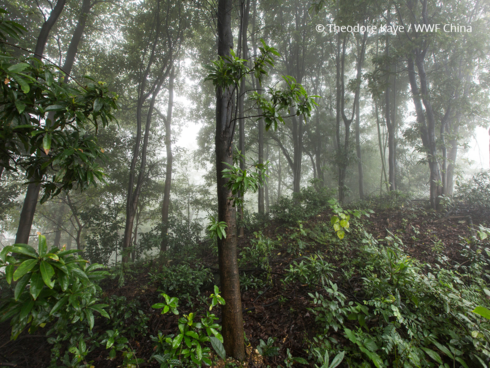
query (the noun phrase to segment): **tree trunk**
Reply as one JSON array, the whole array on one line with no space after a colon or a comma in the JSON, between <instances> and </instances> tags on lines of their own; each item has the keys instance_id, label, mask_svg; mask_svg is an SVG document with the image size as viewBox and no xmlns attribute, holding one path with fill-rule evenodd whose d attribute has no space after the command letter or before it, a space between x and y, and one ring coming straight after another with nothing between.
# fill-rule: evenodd
<instances>
[{"instance_id":1,"label":"tree trunk","mask_svg":"<svg viewBox=\"0 0 490 368\"><path fill-rule=\"evenodd\" d=\"M249 19L250 0L241 0L241 19L239 41L239 50L241 50L242 59L248 60L248 54L247 35ZM245 155L245 127L244 110L245 84L245 79L241 80L238 101L239 127L239 149L242 155ZM243 201L239 208L239 217L242 222L244 216L244 203ZM241 170L245 170L245 159L240 159L240 166ZM240 225L239 232L239 236L244 237L244 227ZM241 192L242 201L244 194ZM259 202L259 213L260 211L260 200ZM259 155L259 161L260 159L260 153Z\"/></svg>"},{"instance_id":2,"label":"tree trunk","mask_svg":"<svg viewBox=\"0 0 490 368\"><path fill-rule=\"evenodd\" d=\"M265 196L265 212L268 213L269 213L269 209L270 205L269 200L269 189L268 184L267 182L264 186ZM267 142L266 149L265 158L265 162L268 162L269 156L269 145Z\"/></svg>"},{"instance_id":3,"label":"tree trunk","mask_svg":"<svg viewBox=\"0 0 490 368\"><path fill-rule=\"evenodd\" d=\"M28 244L29 240L30 233L35 212L38 197L41 186L35 183L29 183L25 198L20 217L18 229L15 242L16 243Z\"/></svg>"},{"instance_id":4,"label":"tree trunk","mask_svg":"<svg viewBox=\"0 0 490 368\"><path fill-rule=\"evenodd\" d=\"M41 60L43 56L45 47L51 30L54 25L59 17L65 5L66 0L58 0L56 5L51 12L49 17L44 23L40 31L37 41L35 51L35 57Z\"/></svg>"},{"instance_id":5,"label":"tree trunk","mask_svg":"<svg viewBox=\"0 0 490 368\"><path fill-rule=\"evenodd\" d=\"M78 47L83 35L89 13L92 6L91 4L91 0L83 0L81 8L81 12L79 17L78 22L72 37L70 44L68 48L66 59L62 69L67 75L67 76L71 73ZM63 81L67 82L68 78L65 77Z\"/></svg>"},{"instance_id":6,"label":"tree trunk","mask_svg":"<svg viewBox=\"0 0 490 368\"><path fill-rule=\"evenodd\" d=\"M165 121L165 126L166 134L165 139L167 158L166 177L164 191L164 197L162 207L163 239L161 245L161 252L166 251L168 244L168 237L167 239L168 229L169 207L170 202L171 180L173 165L173 158L171 144L171 125L173 104L174 75L175 71L173 67L169 79L169 96L167 114Z\"/></svg>"},{"instance_id":7,"label":"tree trunk","mask_svg":"<svg viewBox=\"0 0 490 368\"><path fill-rule=\"evenodd\" d=\"M277 199L276 203L279 203L279 201L281 197L281 190L282 180L281 161L281 154L279 151L278 156L278 184Z\"/></svg>"},{"instance_id":8,"label":"tree trunk","mask_svg":"<svg viewBox=\"0 0 490 368\"><path fill-rule=\"evenodd\" d=\"M122 263L127 263L129 260L129 255L127 250L131 245L133 225L137 207L144 180L146 165L149 136L155 102L164 81L167 77L173 65L172 45L169 40L170 55L167 61L161 64L157 77L152 79L151 85L147 88L150 72L156 60L158 53L156 49L158 43L161 36L160 32L162 24L160 21L160 1L157 1L157 7L156 11L154 37L148 47L151 48L147 63L138 82L138 99L136 108L136 138L130 167L126 203L126 220L122 245ZM143 142L141 142L143 119L143 110L150 95L151 97L147 112ZM141 157L138 174L136 168L137 160ZM141 156L140 153L140 145L141 147Z\"/></svg>"},{"instance_id":9,"label":"tree trunk","mask_svg":"<svg viewBox=\"0 0 490 368\"><path fill-rule=\"evenodd\" d=\"M396 190L395 185L395 139L394 124L391 120L390 88L390 84L391 64L386 65L386 79L385 102L385 120L387 128L388 134L388 178L390 191ZM385 54L388 63L389 61L389 33L386 33L386 43ZM390 24L391 7L389 7L388 12L388 24Z\"/></svg>"},{"instance_id":10,"label":"tree trunk","mask_svg":"<svg viewBox=\"0 0 490 368\"><path fill-rule=\"evenodd\" d=\"M63 218L65 213L66 207L63 201L60 204L59 210L56 222L56 230L54 242L53 246L59 248L60 246L61 235L62 229Z\"/></svg>"},{"instance_id":11,"label":"tree trunk","mask_svg":"<svg viewBox=\"0 0 490 368\"><path fill-rule=\"evenodd\" d=\"M122 263L127 263L129 260L129 255L126 250L131 247L132 231L138 203L144 180L144 176L146 165L148 141L155 101L165 77L162 76L154 90L149 106L146 118L145 130L141 152L141 159L138 176L136 179L136 169L135 171L136 162L139 156L139 150L141 135L142 110L144 101L141 97L138 102L137 111L137 123L138 127L137 140L133 153L133 158L131 164L130 174L126 207L126 220L122 248ZM136 185L134 189L132 188L136 180ZM144 87L142 89L144 92Z\"/></svg>"},{"instance_id":12,"label":"tree trunk","mask_svg":"<svg viewBox=\"0 0 490 368\"><path fill-rule=\"evenodd\" d=\"M339 180L338 182L339 198L340 205L343 203L345 196L345 185L346 173L348 166L348 158L350 142L350 127L353 120L356 109L356 106L359 102L360 87L355 90L354 103L352 109L352 115L350 119L347 118L344 111L345 101L345 66L346 44L347 37L345 34L342 44L342 53L340 56L340 32L338 38L338 39L337 58L337 115L336 113L337 127L338 155L339 161L338 166ZM363 37L361 51L357 64L357 71L356 78L360 83L362 66L364 60L365 48L367 37L367 32L365 32ZM344 125L344 143L342 147L340 136L340 119L341 117Z\"/></svg>"},{"instance_id":13,"label":"tree trunk","mask_svg":"<svg viewBox=\"0 0 490 368\"><path fill-rule=\"evenodd\" d=\"M242 361L245 357L244 333L237 256L236 216L235 210L230 199L231 191L226 188L227 178L223 178L222 171L228 168L224 163L233 164L231 147L233 139L234 126L231 121L233 111L232 104L233 97L230 88L218 87L216 91L216 156L217 178L218 210L218 221L223 221L227 224L226 233L226 238L218 239L219 263L222 294L226 302L222 307L223 327L222 331L226 355ZM218 55L222 57L230 56L230 50L233 45L233 37L231 29L232 0L219 0L217 25L218 31Z\"/></svg>"}]
</instances>

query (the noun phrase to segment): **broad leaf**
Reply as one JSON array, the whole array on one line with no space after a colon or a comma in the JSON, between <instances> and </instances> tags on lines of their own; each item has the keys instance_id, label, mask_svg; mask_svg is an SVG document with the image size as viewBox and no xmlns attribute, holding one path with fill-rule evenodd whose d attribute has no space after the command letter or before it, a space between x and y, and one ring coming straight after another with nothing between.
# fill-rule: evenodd
<instances>
[{"instance_id":1,"label":"broad leaf","mask_svg":"<svg viewBox=\"0 0 490 368\"><path fill-rule=\"evenodd\" d=\"M11 249L12 254L13 253L17 253L22 254L29 256L33 258L37 258L38 256L37 252L30 246L26 244L14 244Z\"/></svg>"},{"instance_id":2,"label":"broad leaf","mask_svg":"<svg viewBox=\"0 0 490 368\"><path fill-rule=\"evenodd\" d=\"M32 274L31 278L30 293L32 296L35 301L39 295L44 287L44 283L41 274L38 272L36 272Z\"/></svg>"},{"instance_id":3,"label":"broad leaf","mask_svg":"<svg viewBox=\"0 0 490 368\"><path fill-rule=\"evenodd\" d=\"M19 280L15 288L14 293L14 299L17 301L24 290L26 286L30 279L31 275L32 274L26 274Z\"/></svg>"},{"instance_id":4,"label":"broad leaf","mask_svg":"<svg viewBox=\"0 0 490 368\"><path fill-rule=\"evenodd\" d=\"M477 314L489 320L490 320L490 310L489 310L486 308L481 306L477 306L472 312Z\"/></svg>"},{"instance_id":5,"label":"broad leaf","mask_svg":"<svg viewBox=\"0 0 490 368\"><path fill-rule=\"evenodd\" d=\"M216 353L224 360L226 360L226 352L224 347L222 343L215 337L210 337L211 344Z\"/></svg>"},{"instance_id":6,"label":"broad leaf","mask_svg":"<svg viewBox=\"0 0 490 368\"><path fill-rule=\"evenodd\" d=\"M54 282L50 279L54 276L55 272L52 266L46 261L41 261L40 268L42 277L46 285L51 289L54 287Z\"/></svg>"},{"instance_id":7,"label":"broad leaf","mask_svg":"<svg viewBox=\"0 0 490 368\"><path fill-rule=\"evenodd\" d=\"M30 272L33 267L38 263L38 259L31 259L29 260L25 260L17 269L14 273L13 276L13 280L16 281L22 277L29 272Z\"/></svg>"}]
</instances>

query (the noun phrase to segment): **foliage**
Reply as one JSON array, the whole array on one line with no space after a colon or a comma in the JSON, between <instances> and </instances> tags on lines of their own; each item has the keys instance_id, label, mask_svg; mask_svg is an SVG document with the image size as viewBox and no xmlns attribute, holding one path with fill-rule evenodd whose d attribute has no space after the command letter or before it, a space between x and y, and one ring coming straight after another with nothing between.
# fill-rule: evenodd
<instances>
[{"instance_id":1,"label":"foliage","mask_svg":"<svg viewBox=\"0 0 490 368\"><path fill-rule=\"evenodd\" d=\"M106 310L110 317L110 329L115 331L117 330L119 334L129 336L133 338L139 335L145 335L148 327L147 324L150 318L143 312L141 304L137 299L127 300L127 298L123 296L117 296L113 295L104 301L108 306Z\"/></svg>"},{"instance_id":2,"label":"foliage","mask_svg":"<svg viewBox=\"0 0 490 368\"><path fill-rule=\"evenodd\" d=\"M260 355L269 357L273 356L277 356L279 353L279 349L278 347L274 347L273 345L276 339L271 337L269 337L267 341L268 342L264 342L261 338L258 346L257 344L257 349Z\"/></svg>"},{"instance_id":3,"label":"foliage","mask_svg":"<svg viewBox=\"0 0 490 368\"><path fill-rule=\"evenodd\" d=\"M289 224L294 224L317 214L329 207L329 203L336 191L323 187L318 190L315 186L309 186L305 188L302 188L300 193L294 193L292 198L281 197L278 202L271 206L271 211L272 218Z\"/></svg>"},{"instance_id":4,"label":"foliage","mask_svg":"<svg viewBox=\"0 0 490 368\"><path fill-rule=\"evenodd\" d=\"M167 234L162 233L165 228L164 224L159 223L149 231L141 234L140 240L137 248L141 251L147 251L160 247L163 239L166 238L169 249L167 250L174 254L191 253L191 249L198 244L201 239L201 235L203 227L198 221L193 221L189 223L185 221L182 221L174 217L170 217L168 223Z\"/></svg>"},{"instance_id":5,"label":"foliage","mask_svg":"<svg viewBox=\"0 0 490 368\"><path fill-rule=\"evenodd\" d=\"M208 233L210 238L213 239L219 238L220 239L226 238L226 230L227 225L225 221L218 221L214 216L210 216L209 221L210 219L210 224L208 225L207 230Z\"/></svg>"},{"instance_id":6,"label":"foliage","mask_svg":"<svg viewBox=\"0 0 490 368\"><path fill-rule=\"evenodd\" d=\"M192 296L198 296L205 285L210 284L213 280L213 274L209 268L200 267L198 266L195 270L187 263L162 268L160 272L152 274L150 272L150 282L152 285L156 285L166 293L178 296L182 299L187 299L189 303Z\"/></svg>"},{"instance_id":7,"label":"foliage","mask_svg":"<svg viewBox=\"0 0 490 368\"><path fill-rule=\"evenodd\" d=\"M278 247L278 242L274 241L268 237L264 237L261 231L253 233L255 238L251 240L251 246L245 248L241 251L240 256L241 257L239 263L242 264L251 263L255 266L265 270L270 270L269 262L269 258L273 250Z\"/></svg>"},{"instance_id":8,"label":"foliage","mask_svg":"<svg viewBox=\"0 0 490 368\"><path fill-rule=\"evenodd\" d=\"M329 278L332 278L332 271L334 270L334 266L324 260L320 254L317 254L307 257L299 263L296 261L289 265L286 276L283 280L287 283L290 282L297 282L304 284L317 285L320 280L322 285L326 285Z\"/></svg>"},{"instance_id":9,"label":"foliage","mask_svg":"<svg viewBox=\"0 0 490 368\"><path fill-rule=\"evenodd\" d=\"M472 207L477 207L481 209L486 209L490 208L490 173L487 171L483 171L476 174L466 181L460 178L456 179L456 192L453 199L461 201Z\"/></svg>"},{"instance_id":10,"label":"foliage","mask_svg":"<svg viewBox=\"0 0 490 368\"><path fill-rule=\"evenodd\" d=\"M17 244L5 247L0 253L0 267L5 267L6 273L6 279L9 284L13 281L17 282L14 293L14 297L0 305L1 323L11 318L12 336L14 340L30 324L29 331L34 331L57 318L55 323L48 333L64 329L68 323L85 320L91 330L94 325L94 311L106 317L109 315L104 311L105 304L97 304L97 287L93 282L107 276L107 271L96 271L104 266L96 264L90 265L83 259L73 256L78 250L62 250L55 248L48 249L45 236L39 234L39 252L29 245L23 244Z\"/></svg>"},{"instance_id":11,"label":"foliage","mask_svg":"<svg viewBox=\"0 0 490 368\"><path fill-rule=\"evenodd\" d=\"M206 310L206 317L202 317L199 322L195 321L196 314L191 313L180 318L178 323L179 333L165 336L159 331L156 337L150 337L156 344L156 354L152 357L159 362L161 368L182 366L187 367L200 367L204 362L207 366L212 364L210 357L210 348L205 346L204 343L210 342L213 348L222 359L226 358L223 344L223 338L219 331L222 328L215 322L218 318L210 312L214 306L226 304L224 300L219 294L219 289L215 285L214 292L210 297L211 301L208 312ZM176 297L171 298L162 292L165 302L155 304L151 307L158 309L162 309L162 315L171 310L174 314L178 314L178 301Z\"/></svg>"},{"instance_id":12,"label":"foliage","mask_svg":"<svg viewBox=\"0 0 490 368\"><path fill-rule=\"evenodd\" d=\"M324 329L324 334L330 336L329 330L343 331L350 343L341 347L346 351L345 359L350 366L357 367L359 361L369 362L377 367L432 367L434 362L444 366L445 362L458 363L465 367L474 366L483 360L483 354L487 354L490 339L487 322L478 321L478 316L469 312L479 305L489 305L484 292L487 284L483 279L482 267L488 267L488 255L483 258L483 252L468 249L469 266L460 265L455 272L444 268L430 268L426 274L418 262L404 254L402 242L392 235L385 240L389 245L381 246L372 236L364 234L364 247L350 265L363 279L362 303L350 301L346 303L347 298L337 285L329 281L322 293L310 294L316 307L311 309L316 315L316 320Z\"/></svg>"},{"instance_id":13,"label":"foliage","mask_svg":"<svg viewBox=\"0 0 490 368\"><path fill-rule=\"evenodd\" d=\"M229 179L226 183L226 187L232 192L232 196L233 206L243 206L243 200L242 193L251 192L256 193L258 189L266 184L266 173L268 169L268 161L264 164L259 164L257 161L250 165L255 171L249 170L247 175L247 169L242 170L239 165L241 159L244 163L246 159L239 150L236 150L234 157L234 164L232 165L222 162L230 168L222 171L223 175L222 176Z\"/></svg>"},{"instance_id":14,"label":"foliage","mask_svg":"<svg viewBox=\"0 0 490 368\"><path fill-rule=\"evenodd\" d=\"M117 96L109 92L105 83L95 81L87 77L87 84L78 88L65 84L60 84L56 81L64 77L62 72L55 66L43 64L38 58L17 59L5 56L0 59L0 79L5 82L1 84L0 99L1 112L0 157L2 166L9 170L22 169L30 179L41 183L44 190L43 202L65 190L71 190L74 185L82 190L92 184L96 184L96 179L103 180L103 173L97 162L104 156L104 150L99 146L92 130L96 133L100 125L106 126L114 119L112 112L116 107ZM51 180L47 176L51 167L56 170Z\"/></svg>"},{"instance_id":15,"label":"foliage","mask_svg":"<svg viewBox=\"0 0 490 368\"><path fill-rule=\"evenodd\" d=\"M0 39L5 40L9 37L17 41L19 41L22 34L27 31L26 28L19 24L10 20L4 17L9 13L3 9L0 9ZM0 47L5 47L2 44Z\"/></svg>"},{"instance_id":16,"label":"foliage","mask_svg":"<svg viewBox=\"0 0 490 368\"><path fill-rule=\"evenodd\" d=\"M118 231L122 229L122 220L119 215L120 210L119 206L114 206L109 204L105 206L105 210L103 213L98 207L93 207L88 210L83 212L80 216L86 227L92 230L85 239L86 245L84 248L84 255L93 263L100 263L108 265L111 256L117 249L122 240L122 238Z\"/></svg>"}]
</instances>

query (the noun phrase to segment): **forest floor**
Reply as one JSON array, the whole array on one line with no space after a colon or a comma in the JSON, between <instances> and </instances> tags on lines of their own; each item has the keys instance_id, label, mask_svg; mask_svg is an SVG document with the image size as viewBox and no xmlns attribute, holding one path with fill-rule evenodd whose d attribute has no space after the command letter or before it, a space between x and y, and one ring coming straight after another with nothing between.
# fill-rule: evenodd
<instances>
[{"instance_id":1,"label":"forest floor","mask_svg":"<svg viewBox=\"0 0 490 368\"><path fill-rule=\"evenodd\" d=\"M260 229L265 236L275 240L279 235L282 240L269 259L268 284L257 289L242 290L243 319L248 342L247 362L241 366L256 367L276 367L284 364L287 348L296 357L306 357L306 341L310 340L318 333L314 314L308 309L312 307L310 294L320 289L319 284L281 283L292 261L300 262L307 255L321 252L323 258L334 266L333 281L351 301L356 301L363 297L358 294L362 288L362 279L354 275L348 280L341 276L345 256L349 257L349 252L356 253L356 244L335 249L312 238L305 237L302 249L292 254L288 249L292 241L288 236L298 230L298 225L287 225L275 222L262 225ZM466 262L461 254L463 245L462 238L470 238L481 224L488 227L490 223L490 214L480 211L461 208L445 214L438 214L419 206L413 205L394 209L375 209L369 218L364 216L361 220L364 229L378 239L396 235L405 245L405 251L423 264L436 265L443 256L448 262L461 263ZM127 280L123 287L117 287L117 279L103 284L104 296L124 296L128 300L138 300L140 310L149 317L146 332L128 340L137 357L146 360L138 367L158 367L158 362L149 359L154 352L154 343L149 339L160 331L164 334L176 333L178 316L163 314L150 306L163 300L157 286L151 285L149 271L152 266L147 265L146 269L142 269ZM17 362L6 366L41 368L49 366L51 346L39 330L31 336L26 331L15 341L10 341L10 328L7 322L0 326L0 362ZM109 361L108 352L103 345L92 351L86 358L95 367L121 367L122 356ZM270 337L276 338L275 346L280 346L278 355L266 357L259 355L256 348L261 340L266 341ZM326 211L302 222L305 232L323 224L330 224L331 212ZM202 263L208 267L215 268L217 263L211 252L203 250ZM251 240L255 238L253 231L249 231L244 238L238 240L241 249L250 245ZM107 327L105 318L97 318L94 331L103 332ZM246 267L251 272L259 276L265 271ZM191 308L179 307L181 315L191 312ZM221 312L217 307L214 311L219 318ZM345 339L340 333L331 337ZM204 291L208 297L211 291ZM346 235L346 243L351 242ZM343 257L339 257L339 252L343 252Z\"/></svg>"}]
</instances>

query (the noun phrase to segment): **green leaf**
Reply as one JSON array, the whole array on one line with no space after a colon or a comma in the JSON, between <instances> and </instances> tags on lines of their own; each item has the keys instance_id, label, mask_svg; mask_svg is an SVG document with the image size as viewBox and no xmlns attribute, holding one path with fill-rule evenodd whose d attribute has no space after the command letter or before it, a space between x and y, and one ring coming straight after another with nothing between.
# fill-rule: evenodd
<instances>
[{"instance_id":1,"label":"green leaf","mask_svg":"<svg viewBox=\"0 0 490 368\"><path fill-rule=\"evenodd\" d=\"M49 105L45 110L46 112L53 111L65 111L66 109L66 107L62 105Z\"/></svg>"},{"instance_id":2,"label":"green leaf","mask_svg":"<svg viewBox=\"0 0 490 368\"><path fill-rule=\"evenodd\" d=\"M46 133L44 136L43 141L43 149L46 155L48 155L51 148L51 137L52 137L50 133ZM41 235L40 238L42 237ZM45 243L45 240L44 241ZM41 251L40 252L41 254Z\"/></svg>"},{"instance_id":3,"label":"green leaf","mask_svg":"<svg viewBox=\"0 0 490 368\"><path fill-rule=\"evenodd\" d=\"M223 345L219 339L215 337L210 337L210 341L213 348L218 355L224 360L226 360L226 353L225 349Z\"/></svg>"},{"instance_id":4,"label":"green leaf","mask_svg":"<svg viewBox=\"0 0 490 368\"><path fill-rule=\"evenodd\" d=\"M434 360L438 362L439 364L443 364L443 362L439 354L436 352L430 349L422 347L422 348L427 354L428 355Z\"/></svg>"},{"instance_id":5,"label":"green leaf","mask_svg":"<svg viewBox=\"0 0 490 368\"><path fill-rule=\"evenodd\" d=\"M58 257L60 257L71 254L76 253L82 252L82 250L72 249L74 250L68 250L62 251L58 253L57 252Z\"/></svg>"},{"instance_id":6,"label":"green leaf","mask_svg":"<svg viewBox=\"0 0 490 368\"><path fill-rule=\"evenodd\" d=\"M15 288L14 295L14 299L17 301L24 290L29 280L30 280L31 274L26 274L19 280Z\"/></svg>"},{"instance_id":7,"label":"green leaf","mask_svg":"<svg viewBox=\"0 0 490 368\"><path fill-rule=\"evenodd\" d=\"M188 336L190 336L197 340L199 340L199 336L196 332L192 331L187 331L186 334Z\"/></svg>"},{"instance_id":8,"label":"green leaf","mask_svg":"<svg viewBox=\"0 0 490 368\"><path fill-rule=\"evenodd\" d=\"M51 316L55 313L62 307L65 305L68 300L69 296L67 295L64 296L64 297L59 300L58 300L49 313L50 317Z\"/></svg>"},{"instance_id":9,"label":"green leaf","mask_svg":"<svg viewBox=\"0 0 490 368\"><path fill-rule=\"evenodd\" d=\"M16 82L20 85L22 90L25 94L29 93L30 89L30 85L22 78L17 75L15 75L14 78Z\"/></svg>"},{"instance_id":10,"label":"green leaf","mask_svg":"<svg viewBox=\"0 0 490 368\"><path fill-rule=\"evenodd\" d=\"M28 316L32 309L34 305L34 300L29 300L29 301L23 304L19 317L20 320L22 320L26 318Z\"/></svg>"},{"instance_id":11,"label":"green leaf","mask_svg":"<svg viewBox=\"0 0 490 368\"><path fill-rule=\"evenodd\" d=\"M335 356L335 357L330 364L329 368L334 368L338 366L343 360L344 358L345 352L343 351Z\"/></svg>"},{"instance_id":12,"label":"green leaf","mask_svg":"<svg viewBox=\"0 0 490 368\"><path fill-rule=\"evenodd\" d=\"M97 98L94 102L94 112L99 112L103 106L103 101L99 98Z\"/></svg>"},{"instance_id":13,"label":"green leaf","mask_svg":"<svg viewBox=\"0 0 490 368\"><path fill-rule=\"evenodd\" d=\"M47 248L46 237L42 235L39 235L39 246L38 246L40 258L45 256L47 252ZM49 144L48 151L49 151L51 144L51 137L49 140ZM47 133L44 138L45 139L47 135ZM44 147L45 149L46 151L46 147ZM43 141L44 143L44 140Z\"/></svg>"},{"instance_id":14,"label":"green leaf","mask_svg":"<svg viewBox=\"0 0 490 368\"><path fill-rule=\"evenodd\" d=\"M80 279L83 279L89 281L89 279L87 275L80 269L78 268L74 268L70 271L72 271L72 273Z\"/></svg>"},{"instance_id":15,"label":"green leaf","mask_svg":"<svg viewBox=\"0 0 490 368\"><path fill-rule=\"evenodd\" d=\"M165 305L164 303L157 303L153 305L152 304L152 308L159 309L163 308Z\"/></svg>"},{"instance_id":16,"label":"green leaf","mask_svg":"<svg viewBox=\"0 0 490 368\"><path fill-rule=\"evenodd\" d=\"M32 274L31 278L30 293L32 296L35 301L39 295L44 287L44 283L41 274L38 272L36 272Z\"/></svg>"},{"instance_id":17,"label":"green leaf","mask_svg":"<svg viewBox=\"0 0 490 368\"><path fill-rule=\"evenodd\" d=\"M6 267L6 279L8 284L10 285L12 281L13 277L14 270L14 266L15 265L11 264Z\"/></svg>"},{"instance_id":18,"label":"green leaf","mask_svg":"<svg viewBox=\"0 0 490 368\"><path fill-rule=\"evenodd\" d=\"M178 336L173 339L172 343L172 347L173 349L177 349L180 345L182 341L184 336L183 334L179 334Z\"/></svg>"},{"instance_id":19,"label":"green leaf","mask_svg":"<svg viewBox=\"0 0 490 368\"><path fill-rule=\"evenodd\" d=\"M196 350L196 355L198 360L201 361L202 361L202 348L200 344L201 343L197 343Z\"/></svg>"},{"instance_id":20,"label":"green leaf","mask_svg":"<svg viewBox=\"0 0 490 368\"><path fill-rule=\"evenodd\" d=\"M38 259L32 259L28 260L25 260L17 269L13 275L13 280L16 281L22 277L29 272L30 272L33 267L38 263Z\"/></svg>"},{"instance_id":21,"label":"green leaf","mask_svg":"<svg viewBox=\"0 0 490 368\"><path fill-rule=\"evenodd\" d=\"M63 292L64 292L68 289L69 283L69 276L63 273L60 273L58 277L58 282L59 282Z\"/></svg>"},{"instance_id":22,"label":"green leaf","mask_svg":"<svg viewBox=\"0 0 490 368\"><path fill-rule=\"evenodd\" d=\"M13 253L17 253L29 256L33 258L37 258L38 256L37 252L30 246L26 244L14 244L11 249L12 254Z\"/></svg>"},{"instance_id":23,"label":"green leaf","mask_svg":"<svg viewBox=\"0 0 490 368\"><path fill-rule=\"evenodd\" d=\"M465 361L461 358L460 357L456 357L455 360L462 364L463 367L465 368L469 368Z\"/></svg>"},{"instance_id":24,"label":"green leaf","mask_svg":"<svg viewBox=\"0 0 490 368\"><path fill-rule=\"evenodd\" d=\"M452 359L454 359L453 355L452 354L447 347L434 340L431 341L444 353L449 357Z\"/></svg>"},{"instance_id":25,"label":"green leaf","mask_svg":"<svg viewBox=\"0 0 490 368\"><path fill-rule=\"evenodd\" d=\"M490 310L489 310L486 308L481 306L477 306L472 312L477 314L489 320L490 320Z\"/></svg>"},{"instance_id":26,"label":"green leaf","mask_svg":"<svg viewBox=\"0 0 490 368\"><path fill-rule=\"evenodd\" d=\"M19 63L14 65L13 65L8 68L7 70L11 73L17 73L21 72L30 66L26 63Z\"/></svg>"},{"instance_id":27,"label":"green leaf","mask_svg":"<svg viewBox=\"0 0 490 368\"><path fill-rule=\"evenodd\" d=\"M98 304L94 305L91 305L89 308L98 312L104 317L110 319L110 317L108 313L102 308L104 308L108 306L107 304Z\"/></svg>"},{"instance_id":28,"label":"green leaf","mask_svg":"<svg viewBox=\"0 0 490 368\"><path fill-rule=\"evenodd\" d=\"M51 289L54 287L54 281L51 281L51 278L54 276L55 272L52 266L46 261L41 261L40 268L42 277L46 285Z\"/></svg>"},{"instance_id":29,"label":"green leaf","mask_svg":"<svg viewBox=\"0 0 490 368\"><path fill-rule=\"evenodd\" d=\"M292 359L296 362L302 364L309 364L307 360L301 357L293 357Z\"/></svg>"},{"instance_id":30,"label":"green leaf","mask_svg":"<svg viewBox=\"0 0 490 368\"><path fill-rule=\"evenodd\" d=\"M0 252L0 260L5 263L7 255L11 250L12 246L5 246Z\"/></svg>"},{"instance_id":31,"label":"green leaf","mask_svg":"<svg viewBox=\"0 0 490 368\"><path fill-rule=\"evenodd\" d=\"M92 330L92 329L94 325L94 317L93 312L89 309L85 309L85 313L87 320L88 321L90 330Z\"/></svg>"},{"instance_id":32,"label":"green leaf","mask_svg":"<svg viewBox=\"0 0 490 368\"><path fill-rule=\"evenodd\" d=\"M25 103L21 102L23 101L17 100L15 101L15 105L19 114L22 114L24 111L26 107Z\"/></svg>"}]
</instances>

